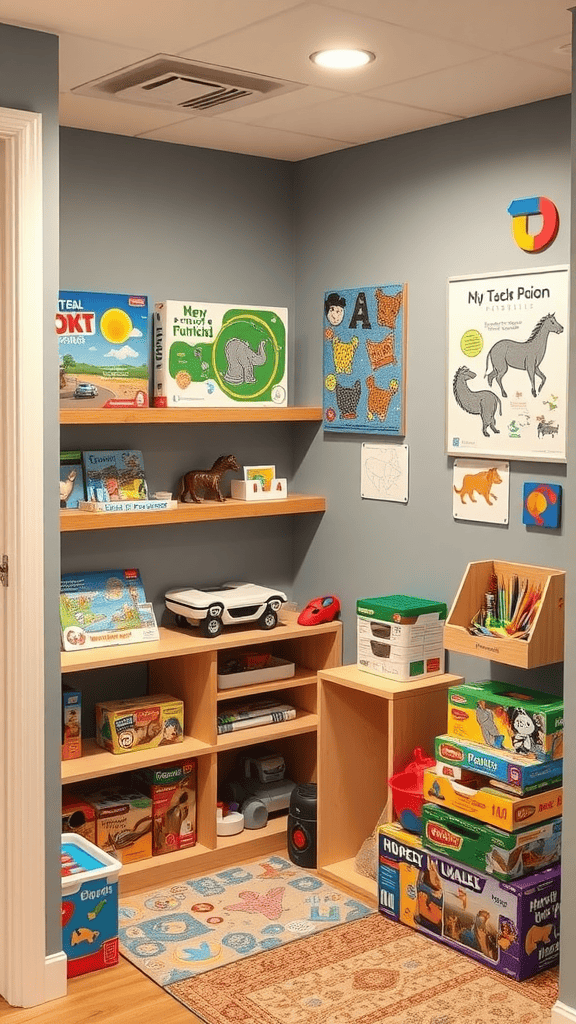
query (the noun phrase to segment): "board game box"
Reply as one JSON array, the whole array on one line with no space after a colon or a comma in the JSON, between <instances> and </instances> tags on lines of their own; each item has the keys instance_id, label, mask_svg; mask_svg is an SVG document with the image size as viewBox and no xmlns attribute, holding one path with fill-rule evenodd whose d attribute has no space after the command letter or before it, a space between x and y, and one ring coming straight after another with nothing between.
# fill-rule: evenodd
<instances>
[{"instance_id":1,"label":"board game box","mask_svg":"<svg viewBox=\"0 0 576 1024\"><path fill-rule=\"evenodd\" d=\"M445 733L435 738L435 756L438 761L452 768L452 778L459 778L455 770L471 771L487 776L493 784L519 794L524 795L562 784L563 760L539 761L509 751L490 748L482 744L460 739Z\"/></svg>"},{"instance_id":2,"label":"board game box","mask_svg":"<svg viewBox=\"0 0 576 1024\"><path fill-rule=\"evenodd\" d=\"M423 808L422 815L423 824L422 839L424 847L442 854L501 880L506 881L532 874L551 866L560 860L562 827L562 816L535 826L529 826L517 832L509 833L428 802Z\"/></svg>"},{"instance_id":3,"label":"board game box","mask_svg":"<svg viewBox=\"0 0 576 1024\"><path fill-rule=\"evenodd\" d=\"M99 647L155 640L160 638L152 605L147 602L139 572L135 569L119 569L115 570L63 574L61 582L60 613L62 644L64 651L79 651Z\"/></svg>"},{"instance_id":4,"label":"board game box","mask_svg":"<svg viewBox=\"0 0 576 1024\"><path fill-rule=\"evenodd\" d=\"M149 406L149 387L151 351L148 304L147 296L74 291L60 291L55 321L59 349L60 408L143 408Z\"/></svg>"},{"instance_id":5,"label":"board game box","mask_svg":"<svg viewBox=\"0 0 576 1024\"><path fill-rule=\"evenodd\" d=\"M563 758L563 700L549 693L516 688L510 684L491 681L469 682L448 688L448 734L501 750L510 750L520 755L542 761Z\"/></svg>"},{"instance_id":6,"label":"board game box","mask_svg":"<svg viewBox=\"0 0 576 1024\"><path fill-rule=\"evenodd\" d=\"M161 407L199 408L206 407L228 407L242 403L264 407L283 406L287 405L287 308L254 307L194 300L179 301L168 300L155 303L153 316L154 334L154 406Z\"/></svg>"},{"instance_id":7,"label":"board game box","mask_svg":"<svg viewBox=\"0 0 576 1024\"><path fill-rule=\"evenodd\" d=\"M453 860L423 848L421 838L402 829L398 822L379 827L378 899L380 912L391 919L403 923L516 980L522 980L558 964L560 935L560 866L555 866L528 877L505 882L462 865Z\"/></svg>"}]
</instances>

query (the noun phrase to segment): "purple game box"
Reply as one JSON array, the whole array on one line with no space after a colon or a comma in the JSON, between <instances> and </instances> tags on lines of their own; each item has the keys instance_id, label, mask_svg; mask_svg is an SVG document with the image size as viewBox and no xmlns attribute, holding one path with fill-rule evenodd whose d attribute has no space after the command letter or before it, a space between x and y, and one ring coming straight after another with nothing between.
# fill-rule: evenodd
<instances>
[{"instance_id":1,"label":"purple game box","mask_svg":"<svg viewBox=\"0 0 576 1024\"><path fill-rule=\"evenodd\" d=\"M557 964L559 959L560 914L560 866L556 865L537 874L509 882L499 882L491 876L472 871L466 866L423 849L420 837L404 830L397 822L379 827L379 911L519 981L530 977Z\"/></svg>"}]
</instances>

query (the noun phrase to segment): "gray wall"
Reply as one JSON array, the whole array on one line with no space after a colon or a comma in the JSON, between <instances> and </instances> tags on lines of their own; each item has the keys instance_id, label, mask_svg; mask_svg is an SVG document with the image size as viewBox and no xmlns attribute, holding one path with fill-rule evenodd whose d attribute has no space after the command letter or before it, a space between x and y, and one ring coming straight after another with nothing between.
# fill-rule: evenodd
<instances>
[{"instance_id":1,"label":"gray wall","mask_svg":"<svg viewBox=\"0 0 576 1024\"><path fill-rule=\"evenodd\" d=\"M0 24L0 106L42 114L43 173L44 321L45 350L44 355L44 474L46 494L55 493L54 483L58 469L58 392L55 362L57 350L54 340L54 307L58 286L58 40L56 36ZM56 501L45 508L45 637L46 677L45 710L46 814L48 823L46 853L47 890L46 907L46 932L47 954L61 950L59 861L60 853L60 689L59 618L55 596L58 592L60 572L58 554L59 521Z\"/></svg>"},{"instance_id":2,"label":"gray wall","mask_svg":"<svg viewBox=\"0 0 576 1024\"><path fill-rule=\"evenodd\" d=\"M360 436L319 435L301 458L294 482L300 491L319 486L328 496L328 512L319 525L303 524L296 537L295 597L302 601L315 593L335 591L343 600L346 661L355 661L355 601L363 596L406 592L452 602L468 561L494 558L567 569L569 586L567 622L571 621L575 561L573 508L565 467L541 463L510 463L510 523L507 527L468 523L452 519L452 459L444 455L446 314L446 278L471 273L567 263L570 257L570 97L545 101L317 158L297 165L295 181L296 210L297 401L314 402L321 398L323 295L326 290L398 281L409 282L407 425L410 467L410 496L408 506L360 499ZM532 195L548 195L560 209L559 237L546 253L527 255L514 245L507 208L512 198ZM527 480L560 482L565 488L563 523L559 531L526 527L521 523L522 483ZM562 665L526 673L482 660L450 655L448 669L472 679L493 678L561 693ZM573 878L576 867L573 842L564 842L563 963L571 963L576 949ZM574 775L573 695L567 692L568 722L565 763L568 786ZM576 976L564 970L561 999L576 1006ZM568 666L575 665L573 632L568 628ZM566 827L571 838L575 828L568 800ZM571 449L574 454L575 411L573 383Z\"/></svg>"}]
</instances>

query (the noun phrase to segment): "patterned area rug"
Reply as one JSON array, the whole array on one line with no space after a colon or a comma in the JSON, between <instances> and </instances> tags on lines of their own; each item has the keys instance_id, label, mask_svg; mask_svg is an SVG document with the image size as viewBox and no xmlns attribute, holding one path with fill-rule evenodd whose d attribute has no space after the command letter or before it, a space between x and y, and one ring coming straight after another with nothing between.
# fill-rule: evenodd
<instances>
[{"instance_id":1,"label":"patterned area rug","mask_svg":"<svg viewBox=\"0 0 576 1024\"><path fill-rule=\"evenodd\" d=\"M166 990L208 1024L399 1024L549 1024L551 1008L557 998L557 971L549 971L522 983L515 982L399 924L374 915L289 946L270 951L207 974L169 985Z\"/></svg>"},{"instance_id":2,"label":"patterned area rug","mask_svg":"<svg viewBox=\"0 0 576 1024\"><path fill-rule=\"evenodd\" d=\"M328 885L315 875L299 868L281 856L271 856L266 859L255 861L151 892L120 899L119 912L120 953L161 986L185 979L330 928L374 913L373 909Z\"/></svg>"}]
</instances>

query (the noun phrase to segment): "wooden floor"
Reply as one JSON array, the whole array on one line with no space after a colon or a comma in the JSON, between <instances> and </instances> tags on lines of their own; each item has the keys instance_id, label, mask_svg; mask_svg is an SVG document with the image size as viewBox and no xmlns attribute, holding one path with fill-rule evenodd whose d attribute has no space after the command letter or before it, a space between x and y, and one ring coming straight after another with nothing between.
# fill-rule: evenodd
<instances>
[{"instance_id":1,"label":"wooden floor","mask_svg":"<svg viewBox=\"0 0 576 1024\"><path fill-rule=\"evenodd\" d=\"M0 1000L0 1021L4 1024L86 1024L142 1024L160 1021L164 1024L196 1024L199 1018L121 957L117 966L69 980L67 996L30 1009L16 1009Z\"/></svg>"}]
</instances>

